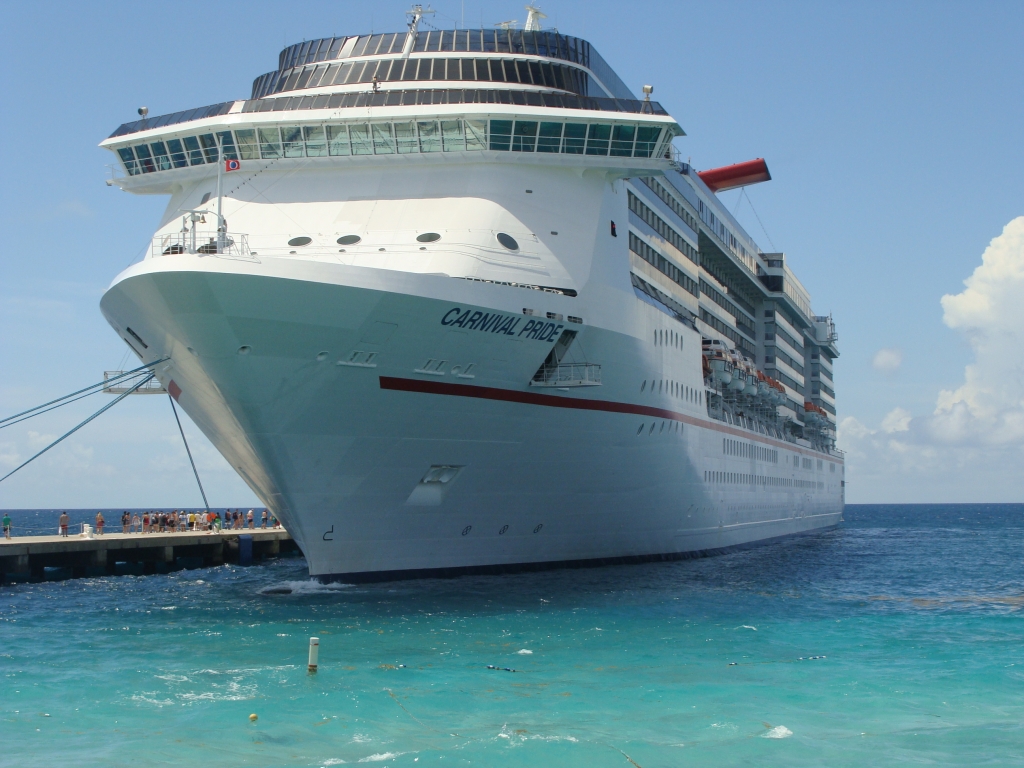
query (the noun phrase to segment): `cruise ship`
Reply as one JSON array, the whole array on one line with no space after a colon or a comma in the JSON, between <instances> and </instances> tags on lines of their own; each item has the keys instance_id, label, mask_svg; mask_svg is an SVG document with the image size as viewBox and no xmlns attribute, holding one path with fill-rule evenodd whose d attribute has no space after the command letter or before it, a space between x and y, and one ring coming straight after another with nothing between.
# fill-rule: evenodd
<instances>
[{"instance_id":1,"label":"cruise ship","mask_svg":"<svg viewBox=\"0 0 1024 768\"><path fill-rule=\"evenodd\" d=\"M542 27L543 14L532 5L523 28L434 30L416 6L403 32L310 39L281 50L275 70L255 78L250 97L151 118L146 109L100 144L116 158L109 184L131 193L170 197L144 257L117 276L100 302L105 318L298 542L316 579L354 581L678 558L716 552L830 528L841 522L844 500L844 456L834 448L836 417L832 370L839 353L832 317L814 314L810 297L781 253L763 252L717 197L723 191L771 179L764 159L697 172L677 154L684 130L645 86L635 95L587 41Z\"/></svg>"}]
</instances>

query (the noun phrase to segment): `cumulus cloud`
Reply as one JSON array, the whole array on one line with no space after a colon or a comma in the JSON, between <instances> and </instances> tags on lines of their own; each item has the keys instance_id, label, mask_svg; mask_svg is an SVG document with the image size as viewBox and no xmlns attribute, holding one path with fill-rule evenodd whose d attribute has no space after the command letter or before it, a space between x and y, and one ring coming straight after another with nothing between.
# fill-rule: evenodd
<instances>
[{"instance_id":1,"label":"cumulus cloud","mask_svg":"<svg viewBox=\"0 0 1024 768\"><path fill-rule=\"evenodd\" d=\"M873 356L872 365L876 370L889 374L895 373L900 367L903 361L903 353L901 349L897 348L882 348Z\"/></svg>"},{"instance_id":2,"label":"cumulus cloud","mask_svg":"<svg viewBox=\"0 0 1024 768\"><path fill-rule=\"evenodd\" d=\"M945 325L965 336L973 351L973 360L965 369L963 383L955 389L939 391L932 414L914 415L902 408L892 409L875 429L850 416L839 424L839 442L848 452L848 473L878 487L915 487L917 493L940 494L936 501L947 497L948 489L961 487L963 477L971 476L973 483L963 486L966 495L979 488L978 477L986 474L999 481L986 487L1011 494L1023 491L1024 479L1017 481L1019 463L1024 456L1024 216L1012 220L984 251L980 264L964 282L964 291L941 297ZM873 367L886 373L896 372L903 360L900 349L880 349L873 359Z\"/></svg>"}]
</instances>

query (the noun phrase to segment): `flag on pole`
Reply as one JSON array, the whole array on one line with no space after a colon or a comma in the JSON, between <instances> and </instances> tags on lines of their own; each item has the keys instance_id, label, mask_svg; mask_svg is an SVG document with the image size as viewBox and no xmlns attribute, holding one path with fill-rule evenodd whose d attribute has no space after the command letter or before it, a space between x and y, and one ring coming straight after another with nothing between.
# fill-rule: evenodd
<instances>
[{"instance_id":1,"label":"flag on pole","mask_svg":"<svg viewBox=\"0 0 1024 768\"><path fill-rule=\"evenodd\" d=\"M236 159L229 159L224 161L224 167L225 171L235 171L240 169L240 161Z\"/></svg>"}]
</instances>

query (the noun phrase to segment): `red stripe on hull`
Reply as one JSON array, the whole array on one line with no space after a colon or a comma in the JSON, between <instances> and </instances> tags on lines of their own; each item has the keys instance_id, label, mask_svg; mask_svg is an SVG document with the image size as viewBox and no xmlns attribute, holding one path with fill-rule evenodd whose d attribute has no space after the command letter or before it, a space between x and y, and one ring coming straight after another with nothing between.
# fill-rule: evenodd
<instances>
[{"instance_id":1,"label":"red stripe on hull","mask_svg":"<svg viewBox=\"0 0 1024 768\"><path fill-rule=\"evenodd\" d=\"M827 455L831 461L842 464L842 460L832 455L809 451L785 442L750 433L725 425L665 409L642 405L601 400L563 397L527 391L521 391L490 387L394 377L379 376L380 389L388 390L450 396L466 397L549 407L638 415L677 421L811 456Z\"/></svg>"}]
</instances>

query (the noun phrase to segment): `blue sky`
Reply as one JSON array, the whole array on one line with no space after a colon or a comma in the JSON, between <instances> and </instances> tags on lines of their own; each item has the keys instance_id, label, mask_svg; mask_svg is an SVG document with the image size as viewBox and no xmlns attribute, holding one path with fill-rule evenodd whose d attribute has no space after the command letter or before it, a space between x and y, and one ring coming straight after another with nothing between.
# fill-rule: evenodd
<instances>
[{"instance_id":1,"label":"blue sky","mask_svg":"<svg viewBox=\"0 0 1024 768\"><path fill-rule=\"evenodd\" d=\"M984 317L963 308L944 316L943 295L960 294L993 239L1024 210L1022 119L1024 6L1017 3L588 3L562 0L543 4L550 26L589 39L634 91L647 82L688 133L677 147L699 169L765 156L774 181L748 189L749 201L727 192L725 202L765 250L783 250L812 295L816 312L834 314L841 338L836 380L844 447L849 449L849 501L1019 501L1023 484L1024 431L998 430L1024 399L1024 377L1016 322L1024 302L1024 259L1011 232L993 252L1002 259L971 297L994 310ZM0 252L0 414L8 414L94 381L124 359L124 345L101 319L97 302L111 279L145 248L166 200L128 195L103 184L110 155L95 145L145 104L153 115L248 96L253 78L274 68L279 49L304 38L402 29L407 2L222 3L167 2L84 4L9 4L0 36L3 180L0 190L4 245ZM200 502L165 398L133 397L0 487L0 507L194 505ZM0 433L0 469L12 466L101 404L98 397ZM256 499L187 421L213 505L254 504ZM520 3L434 2L438 27L526 19ZM952 414L962 404L971 427L950 431L934 420L940 403ZM964 389L967 365L990 390ZM993 401L1007 408L982 412Z\"/></svg>"}]
</instances>

